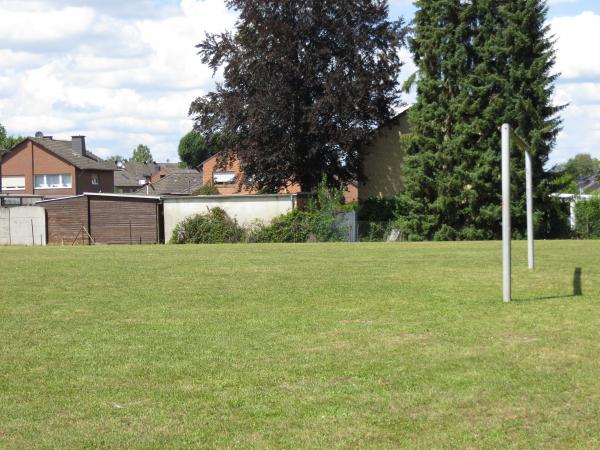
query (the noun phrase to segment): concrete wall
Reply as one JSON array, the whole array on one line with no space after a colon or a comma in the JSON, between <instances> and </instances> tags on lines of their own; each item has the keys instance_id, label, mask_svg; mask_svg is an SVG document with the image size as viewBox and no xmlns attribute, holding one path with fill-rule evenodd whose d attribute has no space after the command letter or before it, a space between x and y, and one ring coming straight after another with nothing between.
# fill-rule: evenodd
<instances>
[{"instance_id":1,"label":"concrete wall","mask_svg":"<svg viewBox=\"0 0 600 450\"><path fill-rule=\"evenodd\" d=\"M297 197L292 194L275 194L271 195L226 195L163 198L165 242L168 242L176 225L188 217L197 214L205 214L210 208L220 207L231 217L236 219L240 225L246 225L257 220L267 223L275 217L288 212L294 208Z\"/></svg>"},{"instance_id":2,"label":"concrete wall","mask_svg":"<svg viewBox=\"0 0 600 450\"><path fill-rule=\"evenodd\" d=\"M0 245L46 245L46 227L45 212L44 208L36 206L22 206L24 207L0 208Z\"/></svg>"}]
</instances>

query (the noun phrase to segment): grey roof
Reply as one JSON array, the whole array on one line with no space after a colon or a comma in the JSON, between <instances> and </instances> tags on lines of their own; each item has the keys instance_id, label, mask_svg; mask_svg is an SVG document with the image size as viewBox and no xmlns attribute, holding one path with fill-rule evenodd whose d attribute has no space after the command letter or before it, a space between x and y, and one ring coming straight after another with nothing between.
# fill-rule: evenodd
<instances>
[{"instance_id":1,"label":"grey roof","mask_svg":"<svg viewBox=\"0 0 600 450\"><path fill-rule=\"evenodd\" d=\"M140 186L139 180L151 177L157 170L157 164L153 162L146 163L140 162L128 161L123 163L123 167L119 168L115 162L113 166L115 171L114 184L117 187L127 187Z\"/></svg>"},{"instance_id":2,"label":"grey roof","mask_svg":"<svg viewBox=\"0 0 600 450\"><path fill-rule=\"evenodd\" d=\"M600 174L594 175L580 178L577 183L580 191L586 194L593 193L600 193Z\"/></svg>"},{"instance_id":3,"label":"grey roof","mask_svg":"<svg viewBox=\"0 0 600 450\"><path fill-rule=\"evenodd\" d=\"M188 195L201 186L203 180L202 173L197 171L193 172L187 171L173 172L161 179L149 185L141 188L134 193L145 196L147 191L149 195Z\"/></svg>"},{"instance_id":4,"label":"grey roof","mask_svg":"<svg viewBox=\"0 0 600 450\"><path fill-rule=\"evenodd\" d=\"M112 171L116 169L113 163L104 161L89 151L86 152L86 156L73 151L71 141L56 140L49 138L42 138L30 137L29 139L48 150L79 169L86 170L97 170Z\"/></svg>"}]
</instances>

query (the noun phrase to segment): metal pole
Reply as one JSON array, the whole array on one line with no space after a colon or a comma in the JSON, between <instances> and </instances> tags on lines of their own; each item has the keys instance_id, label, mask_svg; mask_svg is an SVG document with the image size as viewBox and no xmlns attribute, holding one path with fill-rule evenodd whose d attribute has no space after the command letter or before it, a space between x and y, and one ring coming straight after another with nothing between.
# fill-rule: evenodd
<instances>
[{"instance_id":1,"label":"metal pole","mask_svg":"<svg viewBox=\"0 0 600 450\"><path fill-rule=\"evenodd\" d=\"M530 152L526 151L525 154L526 187L526 198L527 220L528 255L528 266L532 271L535 267L534 240L533 213L533 199L532 176L532 165Z\"/></svg>"},{"instance_id":2,"label":"metal pole","mask_svg":"<svg viewBox=\"0 0 600 450\"><path fill-rule=\"evenodd\" d=\"M510 203L510 126L504 123L501 130L502 138L502 196L502 232L503 254L503 302L510 302L511 298L511 226Z\"/></svg>"}]
</instances>

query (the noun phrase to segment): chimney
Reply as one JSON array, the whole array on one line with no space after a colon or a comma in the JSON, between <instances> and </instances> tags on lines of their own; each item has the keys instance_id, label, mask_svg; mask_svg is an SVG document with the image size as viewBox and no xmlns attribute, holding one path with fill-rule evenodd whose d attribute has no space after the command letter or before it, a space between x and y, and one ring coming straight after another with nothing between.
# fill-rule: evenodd
<instances>
[{"instance_id":1,"label":"chimney","mask_svg":"<svg viewBox=\"0 0 600 450\"><path fill-rule=\"evenodd\" d=\"M82 156L86 156L85 136L72 136L72 149L73 153L77 154L81 154Z\"/></svg>"}]
</instances>

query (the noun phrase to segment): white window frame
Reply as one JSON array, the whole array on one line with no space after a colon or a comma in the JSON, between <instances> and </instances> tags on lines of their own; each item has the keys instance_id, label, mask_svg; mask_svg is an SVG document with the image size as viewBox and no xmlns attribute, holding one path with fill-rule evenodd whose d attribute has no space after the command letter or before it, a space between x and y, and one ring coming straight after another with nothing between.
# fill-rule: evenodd
<instances>
[{"instance_id":1,"label":"white window frame","mask_svg":"<svg viewBox=\"0 0 600 450\"><path fill-rule=\"evenodd\" d=\"M236 176L235 172L214 172L213 175L213 184L218 185L220 185L231 184L235 182ZM224 178L227 178L227 181L221 181L218 179L220 176Z\"/></svg>"},{"instance_id":2,"label":"white window frame","mask_svg":"<svg viewBox=\"0 0 600 450\"><path fill-rule=\"evenodd\" d=\"M98 186L99 184L99 175L95 173L92 173L91 176L91 184L95 186Z\"/></svg>"},{"instance_id":3,"label":"white window frame","mask_svg":"<svg viewBox=\"0 0 600 450\"><path fill-rule=\"evenodd\" d=\"M2 191L16 191L25 190L25 175L7 175L2 177ZM13 181L16 179L23 182L21 183Z\"/></svg>"},{"instance_id":4,"label":"white window frame","mask_svg":"<svg viewBox=\"0 0 600 450\"><path fill-rule=\"evenodd\" d=\"M34 189L68 189L72 188L72 178L71 174L35 174L34 177ZM50 176L59 176L59 186L49 186L46 178ZM43 177L43 184L38 184L38 177ZM63 180L63 177L68 177L69 181L67 185Z\"/></svg>"}]
</instances>

